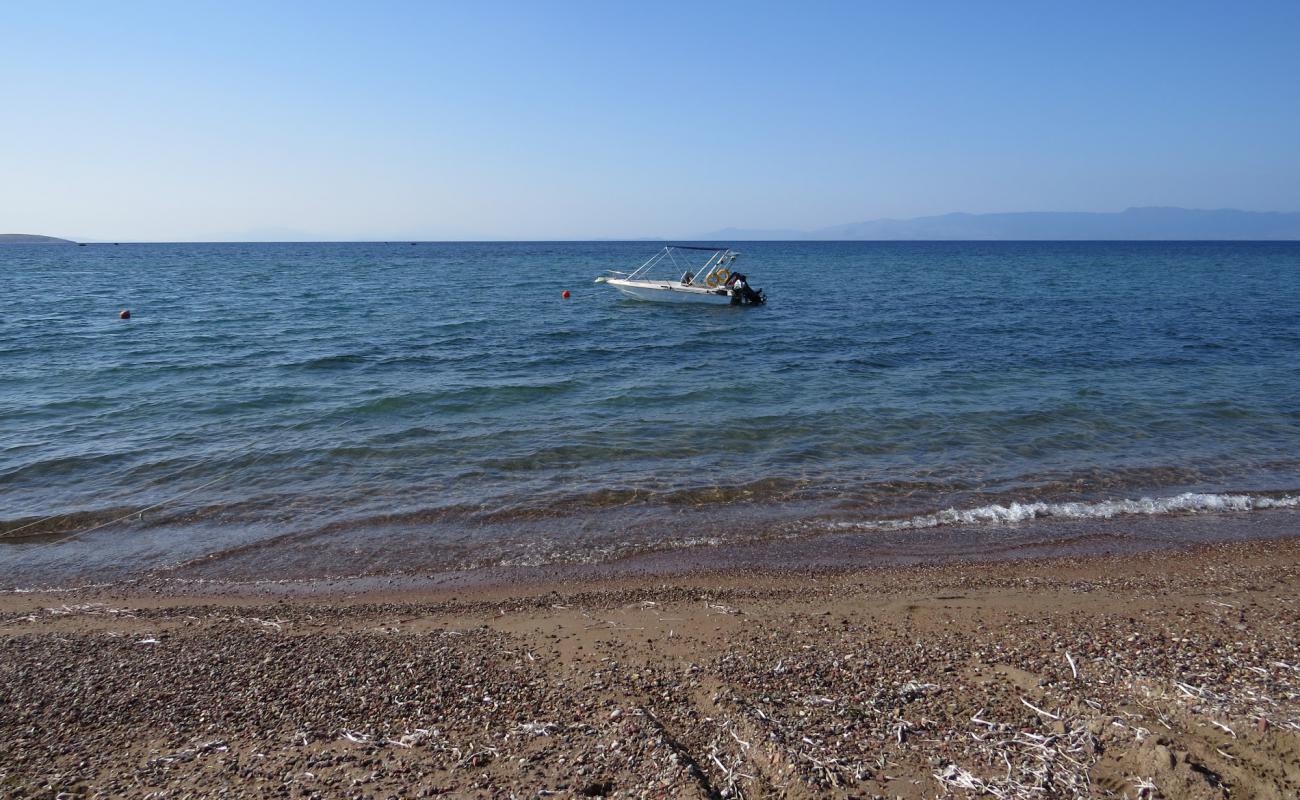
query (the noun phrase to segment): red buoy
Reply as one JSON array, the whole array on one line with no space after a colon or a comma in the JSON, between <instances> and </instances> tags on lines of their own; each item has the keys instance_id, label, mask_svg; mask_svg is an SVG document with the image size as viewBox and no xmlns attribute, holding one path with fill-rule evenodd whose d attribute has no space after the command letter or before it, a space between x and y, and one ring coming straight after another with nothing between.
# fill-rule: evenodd
<instances>
[{"instance_id":1,"label":"red buoy","mask_svg":"<svg viewBox=\"0 0 1300 800\"><path fill-rule=\"evenodd\" d=\"M119 313L119 318L125 320L131 318L131 314L130 310L124 310Z\"/></svg>"},{"instance_id":2,"label":"red buoy","mask_svg":"<svg viewBox=\"0 0 1300 800\"><path fill-rule=\"evenodd\" d=\"M565 299L569 299L570 297L570 293L567 289L562 292L562 298Z\"/></svg>"}]
</instances>

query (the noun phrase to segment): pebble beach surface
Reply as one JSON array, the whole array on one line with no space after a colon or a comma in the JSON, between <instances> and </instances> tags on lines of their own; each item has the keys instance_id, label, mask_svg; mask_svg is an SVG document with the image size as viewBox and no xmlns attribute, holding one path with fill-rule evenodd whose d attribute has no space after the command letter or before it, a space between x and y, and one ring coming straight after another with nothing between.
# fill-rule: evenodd
<instances>
[{"instance_id":1,"label":"pebble beach surface","mask_svg":"<svg viewBox=\"0 0 1300 800\"><path fill-rule=\"evenodd\" d=\"M1300 539L1283 539L1136 556L794 573L743 571L393 594L198 597L134 587L0 595L0 795L8 797L801 797L1055 797L1286 798L1300 796Z\"/></svg>"}]
</instances>

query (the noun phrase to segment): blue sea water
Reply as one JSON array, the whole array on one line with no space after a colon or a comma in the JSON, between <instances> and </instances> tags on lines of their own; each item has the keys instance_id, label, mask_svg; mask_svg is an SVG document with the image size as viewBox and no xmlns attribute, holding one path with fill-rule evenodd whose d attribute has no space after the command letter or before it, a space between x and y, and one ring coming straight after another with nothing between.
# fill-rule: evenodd
<instances>
[{"instance_id":1,"label":"blue sea water","mask_svg":"<svg viewBox=\"0 0 1300 800\"><path fill-rule=\"evenodd\" d=\"M641 550L853 531L912 530L917 537L947 525L1013 525L1021 521L1232 512L1296 506L1300 481L1300 243L978 243L744 242L737 266L771 297L766 307L682 307L629 301L591 279L603 270L631 268L658 251L658 243L401 243L5 246L0 253L0 586L133 574L260 577L396 572L610 559Z\"/></svg>"}]
</instances>

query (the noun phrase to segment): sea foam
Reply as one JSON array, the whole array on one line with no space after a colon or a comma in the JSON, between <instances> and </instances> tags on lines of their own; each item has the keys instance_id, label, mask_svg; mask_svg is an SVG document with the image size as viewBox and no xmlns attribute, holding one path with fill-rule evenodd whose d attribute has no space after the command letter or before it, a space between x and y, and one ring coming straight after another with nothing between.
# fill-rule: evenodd
<instances>
[{"instance_id":1,"label":"sea foam","mask_svg":"<svg viewBox=\"0 0 1300 800\"><path fill-rule=\"evenodd\" d=\"M1110 500L1087 502L1040 502L992 504L966 509L951 508L936 512L907 518L838 523L833 527L868 530L889 530L922 529L953 525L1008 524L1043 518L1078 519L1107 519L1120 516L1218 512L1240 512L1256 510L1294 508L1300 507L1300 496L1285 496L1275 497L1239 494L1192 493L1188 492L1169 497Z\"/></svg>"}]
</instances>

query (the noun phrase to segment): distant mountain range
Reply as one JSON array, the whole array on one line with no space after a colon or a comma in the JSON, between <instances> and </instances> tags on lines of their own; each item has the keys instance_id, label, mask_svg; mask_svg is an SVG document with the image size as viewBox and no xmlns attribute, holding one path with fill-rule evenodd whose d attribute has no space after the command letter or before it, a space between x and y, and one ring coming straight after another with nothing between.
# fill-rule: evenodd
<instances>
[{"instance_id":1,"label":"distant mountain range","mask_svg":"<svg viewBox=\"0 0 1300 800\"><path fill-rule=\"evenodd\" d=\"M76 244L69 240L54 237L26 234L0 234L0 244Z\"/></svg>"},{"instance_id":2,"label":"distant mountain range","mask_svg":"<svg viewBox=\"0 0 1300 800\"><path fill-rule=\"evenodd\" d=\"M1140 207L1114 213L1061 212L1028 212L981 214L956 213L907 219L885 219L840 225L810 231L788 230L760 230L729 228L700 235L697 239L714 241L757 240L1293 240L1300 239L1300 213L1254 212L1229 209L1201 210L1172 207Z\"/></svg>"},{"instance_id":3,"label":"distant mountain range","mask_svg":"<svg viewBox=\"0 0 1300 800\"><path fill-rule=\"evenodd\" d=\"M1300 212L1258 212L1229 209L1205 210L1174 207L1137 207L1118 212L1021 212L980 214L958 213L902 219L882 219L838 225L811 230L727 228L688 237L703 241L783 240L1058 240L1300 240ZM220 241L323 241L327 238L285 229L245 231L242 238L221 237ZM76 244L68 239L29 234L0 234L0 244Z\"/></svg>"}]
</instances>

